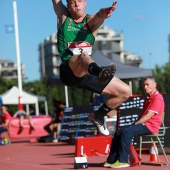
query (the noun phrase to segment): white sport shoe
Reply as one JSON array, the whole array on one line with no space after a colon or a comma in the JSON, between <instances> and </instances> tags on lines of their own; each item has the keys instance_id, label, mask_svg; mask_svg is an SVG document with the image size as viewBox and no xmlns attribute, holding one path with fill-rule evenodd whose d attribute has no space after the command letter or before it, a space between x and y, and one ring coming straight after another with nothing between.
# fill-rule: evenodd
<instances>
[{"instance_id":1,"label":"white sport shoe","mask_svg":"<svg viewBox=\"0 0 170 170\"><path fill-rule=\"evenodd\" d=\"M95 119L95 113L91 113L88 117L90 121L94 122L93 123L97 128L99 133L103 135L104 136L108 136L109 135L109 131L104 125L104 118L100 120L99 118L97 119Z\"/></svg>"},{"instance_id":2,"label":"white sport shoe","mask_svg":"<svg viewBox=\"0 0 170 170\"><path fill-rule=\"evenodd\" d=\"M53 142L56 143L58 142L58 139L54 139Z\"/></svg>"}]
</instances>

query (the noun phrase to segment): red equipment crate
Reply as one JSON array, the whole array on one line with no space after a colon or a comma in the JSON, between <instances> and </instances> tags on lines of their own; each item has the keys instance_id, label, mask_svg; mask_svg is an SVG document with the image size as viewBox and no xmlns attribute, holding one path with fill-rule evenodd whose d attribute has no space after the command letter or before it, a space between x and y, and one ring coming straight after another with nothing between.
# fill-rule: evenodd
<instances>
[{"instance_id":1,"label":"red equipment crate","mask_svg":"<svg viewBox=\"0 0 170 170\"><path fill-rule=\"evenodd\" d=\"M112 136L94 136L96 137L92 137L78 138L76 140L76 152L75 150L76 157L85 156L99 156L108 155L110 151L112 140Z\"/></svg>"}]
</instances>

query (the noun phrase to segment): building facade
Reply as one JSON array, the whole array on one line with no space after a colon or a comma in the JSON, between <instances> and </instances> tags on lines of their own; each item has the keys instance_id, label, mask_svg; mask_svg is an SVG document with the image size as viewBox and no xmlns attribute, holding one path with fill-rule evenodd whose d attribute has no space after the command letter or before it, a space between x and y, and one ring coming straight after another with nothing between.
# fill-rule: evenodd
<instances>
[{"instance_id":1,"label":"building facade","mask_svg":"<svg viewBox=\"0 0 170 170\"><path fill-rule=\"evenodd\" d=\"M102 26L99 30L95 40L95 43L93 47L93 51L98 50L110 59L114 60L127 65L131 65L137 67L141 67L142 60L141 57L133 54L124 50L123 41L123 35L122 33L116 34L116 32L112 29L106 26ZM58 55L57 42L57 34L52 34L52 35L48 37L40 44L38 49L39 51L40 73L40 77L41 81L44 77L50 77L55 75L59 75L59 65L61 64L61 60L59 54Z\"/></svg>"},{"instance_id":2,"label":"building facade","mask_svg":"<svg viewBox=\"0 0 170 170\"><path fill-rule=\"evenodd\" d=\"M13 62L7 59L0 59L0 76L7 80L16 80L18 79L17 68L17 64L16 64ZM24 74L25 68L25 67L22 63L21 66L21 74L22 80L24 80L25 72Z\"/></svg>"}]
</instances>

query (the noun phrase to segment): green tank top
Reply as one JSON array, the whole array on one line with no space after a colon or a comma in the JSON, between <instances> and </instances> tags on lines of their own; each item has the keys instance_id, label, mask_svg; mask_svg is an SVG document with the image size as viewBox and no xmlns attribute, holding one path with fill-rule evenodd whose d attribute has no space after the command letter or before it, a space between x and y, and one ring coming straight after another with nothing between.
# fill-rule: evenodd
<instances>
[{"instance_id":1,"label":"green tank top","mask_svg":"<svg viewBox=\"0 0 170 170\"><path fill-rule=\"evenodd\" d=\"M62 61L66 61L67 60L74 54L79 54L83 51L89 53L87 54L91 55L92 49L93 43L94 45L95 38L91 32L91 31L87 23L87 19L88 15L87 14L81 23L77 23L69 16L68 16L63 24L59 29L57 34L58 42L58 51Z\"/></svg>"}]
</instances>

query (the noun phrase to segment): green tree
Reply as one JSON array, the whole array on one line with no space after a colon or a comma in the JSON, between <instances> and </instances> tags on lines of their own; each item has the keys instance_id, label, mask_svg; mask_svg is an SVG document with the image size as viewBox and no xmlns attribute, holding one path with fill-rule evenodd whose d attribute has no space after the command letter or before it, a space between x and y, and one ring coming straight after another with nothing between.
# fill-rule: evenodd
<instances>
[{"instance_id":1,"label":"green tree","mask_svg":"<svg viewBox=\"0 0 170 170\"><path fill-rule=\"evenodd\" d=\"M17 82L13 80L8 80L8 81L4 79L4 78L0 76L0 94L2 94L12 87L17 84Z\"/></svg>"},{"instance_id":2,"label":"green tree","mask_svg":"<svg viewBox=\"0 0 170 170\"><path fill-rule=\"evenodd\" d=\"M164 83L165 91L166 93L170 93L170 63L169 63L165 65L164 68Z\"/></svg>"},{"instance_id":3,"label":"green tree","mask_svg":"<svg viewBox=\"0 0 170 170\"><path fill-rule=\"evenodd\" d=\"M155 69L153 71L153 75L155 78L157 82L157 86L158 90L162 93L170 93L170 64L168 63L166 64L165 65L161 67L161 66L156 65Z\"/></svg>"}]
</instances>

